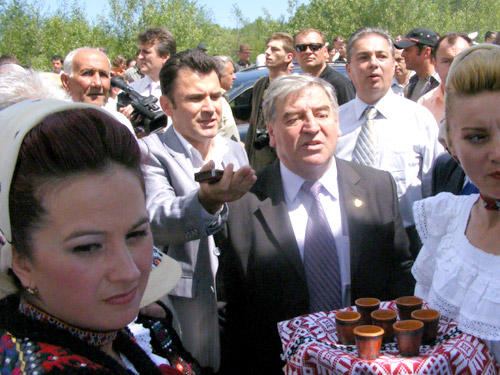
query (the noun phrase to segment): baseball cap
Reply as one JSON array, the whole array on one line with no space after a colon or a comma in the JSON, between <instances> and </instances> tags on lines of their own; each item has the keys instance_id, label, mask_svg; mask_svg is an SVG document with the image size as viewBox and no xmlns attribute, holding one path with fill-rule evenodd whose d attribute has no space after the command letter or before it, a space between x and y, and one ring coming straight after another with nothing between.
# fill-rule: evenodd
<instances>
[{"instance_id":1,"label":"baseball cap","mask_svg":"<svg viewBox=\"0 0 500 375\"><path fill-rule=\"evenodd\" d=\"M437 33L432 30L425 28L414 28L402 39L394 44L396 48L401 49L407 48L413 46L417 44L421 44L426 45L431 47L435 47L438 41L438 37Z\"/></svg>"}]
</instances>

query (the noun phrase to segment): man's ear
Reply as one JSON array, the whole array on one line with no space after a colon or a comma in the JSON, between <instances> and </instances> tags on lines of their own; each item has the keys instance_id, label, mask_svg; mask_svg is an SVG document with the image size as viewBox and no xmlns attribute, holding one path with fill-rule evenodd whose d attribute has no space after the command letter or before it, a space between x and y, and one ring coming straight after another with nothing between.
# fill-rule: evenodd
<instances>
[{"instance_id":1,"label":"man's ear","mask_svg":"<svg viewBox=\"0 0 500 375\"><path fill-rule=\"evenodd\" d=\"M172 117L173 111L173 107L174 107L173 103L169 100L167 96L163 95L161 96L160 97L160 105L165 114L167 114L167 116Z\"/></svg>"},{"instance_id":2,"label":"man's ear","mask_svg":"<svg viewBox=\"0 0 500 375\"><path fill-rule=\"evenodd\" d=\"M60 77L63 89L64 88L68 93L69 91L69 84L68 86L69 79L69 75L66 73L62 73Z\"/></svg>"},{"instance_id":3,"label":"man's ear","mask_svg":"<svg viewBox=\"0 0 500 375\"><path fill-rule=\"evenodd\" d=\"M19 255L19 253L13 249L12 254L12 265L11 267L14 273L20 281L24 288L28 287L32 289L36 289L36 285L33 285L33 279L32 274L33 274L31 262L27 257Z\"/></svg>"},{"instance_id":4,"label":"man's ear","mask_svg":"<svg viewBox=\"0 0 500 375\"><path fill-rule=\"evenodd\" d=\"M294 54L292 53L287 53L285 60L285 62L289 63L293 60Z\"/></svg>"},{"instance_id":5,"label":"man's ear","mask_svg":"<svg viewBox=\"0 0 500 375\"><path fill-rule=\"evenodd\" d=\"M276 143L273 126L269 124L267 124L267 128L269 136L269 143L271 147L276 148Z\"/></svg>"}]
</instances>

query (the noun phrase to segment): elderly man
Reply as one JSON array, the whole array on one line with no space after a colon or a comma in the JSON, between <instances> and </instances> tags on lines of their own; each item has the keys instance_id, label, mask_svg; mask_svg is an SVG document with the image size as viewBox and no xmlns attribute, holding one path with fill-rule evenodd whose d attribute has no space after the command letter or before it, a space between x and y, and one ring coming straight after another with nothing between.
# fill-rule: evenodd
<instances>
[{"instance_id":1,"label":"elderly man","mask_svg":"<svg viewBox=\"0 0 500 375\"><path fill-rule=\"evenodd\" d=\"M320 31L315 29L307 28L298 32L294 37L294 47L296 51L295 56L297 61L304 72L323 79L332 85L336 92L339 105L343 104L354 98L355 94L354 89L350 81L343 75L327 64L327 45L325 42L325 35Z\"/></svg>"},{"instance_id":2,"label":"elderly man","mask_svg":"<svg viewBox=\"0 0 500 375\"><path fill-rule=\"evenodd\" d=\"M245 141L245 149L248 155L251 166L256 170L258 170L273 162L276 158L276 153L274 149L269 146L266 123L265 125L262 110L262 103L265 91L273 80L282 75L288 74L288 68L293 59L294 50L292 37L288 34L280 32L275 32L267 39L265 52L266 60L266 66L269 71L269 75L261 78L255 83L252 93L252 111L248 130Z\"/></svg>"},{"instance_id":3,"label":"elderly man","mask_svg":"<svg viewBox=\"0 0 500 375\"><path fill-rule=\"evenodd\" d=\"M212 236L226 220L228 213L227 202L238 199L247 192L255 180L254 172L249 166L243 147L237 143L217 135L221 114L221 89L216 65L212 58L197 50L188 50L172 56L160 72L162 95L160 99L161 107L172 120L172 125L163 133L154 134L139 140L147 162L145 167L146 199L155 244L162 247L181 264L183 272L182 279L169 295L177 313L182 331L182 340L185 347L203 365L218 370L220 357L217 301L215 277L217 272L219 253ZM219 181L195 182L195 173L213 168L225 171Z\"/></svg>"},{"instance_id":4,"label":"elderly man","mask_svg":"<svg viewBox=\"0 0 500 375\"><path fill-rule=\"evenodd\" d=\"M424 94L438 86L440 82L439 77L435 71L433 58L434 50L437 44L438 36L434 31L426 28L414 28L405 37L394 44L398 49L403 49L402 55L405 59L406 64L408 69L415 71L415 75L411 77L406 90L406 97L416 102Z\"/></svg>"},{"instance_id":5,"label":"elderly man","mask_svg":"<svg viewBox=\"0 0 500 375\"><path fill-rule=\"evenodd\" d=\"M214 58L218 67L223 98L222 101L222 117L218 132L218 134L225 137L240 143L240 138L238 130L232 111L231 107L228 101L226 91L231 89L233 83L236 78L233 60L229 56L221 55L216 55Z\"/></svg>"},{"instance_id":6,"label":"elderly man","mask_svg":"<svg viewBox=\"0 0 500 375\"><path fill-rule=\"evenodd\" d=\"M242 199L229 205L231 213L225 230L218 239L221 252L222 280L228 303L224 358L227 374L279 374L284 363L280 361L281 346L276 323L306 313L330 310L352 305L356 297L371 296L386 300L412 292L413 280L409 272L411 262L407 239L399 214L395 184L391 174L335 158L334 153L339 135L338 106L333 88L321 79L305 75L291 75L278 78L270 84L265 96L263 106L272 146L276 148L279 159L259 172L257 182Z\"/></svg>"},{"instance_id":7,"label":"elderly man","mask_svg":"<svg viewBox=\"0 0 500 375\"><path fill-rule=\"evenodd\" d=\"M444 90L447 77L448 71L455 57L464 50L470 47L472 41L467 35L462 33L451 32L442 36L436 46L434 59L435 61L435 68L440 78L441 82L439 86L421 97L417 102L430 110L438 123L443 119L445 107L444 102Z\"/></svg>"},{"instance_id":8,"label":"elderly man","mask_svg":"<svg viewBox=\"0 0 500 375\"><path fill-rule=\"evenodd\" d=\"M102 52L94 48L87 47L83 47L74 50L68 53L64 60L64 72L60 75L63 88L68 92L74 102L82 102L96 105L104 108L119 121L128 128L135 135L133 128L128 119L123 115L115 110L105 106L108 100L110 93L110 76L111 64L107 56Z\"/></svg>"},{"instance_id":9,"label":"elderly man","mask_svg":"<svg viewBox=\"0 0 500 375\"><path fill-rule=\"evenodd\" d=\"M385 30L374 28L362 28L354 33L349 40L346 69L354 84L357 93L355 99L340 107L339 115L342 134L336 150L337 157L356 162L390 172L396 181L400 208L403 222L409 234L412 254L416 256L420 247L418 235L415 230L412 207L414 202L430 194L431 178L430 171L434 160L443 150L437 139L438 128L435 120L430 112L418 104L394 94L391 88L395 65L394 58L394 49L390 35Z\"/></svg>"}]
</instances>

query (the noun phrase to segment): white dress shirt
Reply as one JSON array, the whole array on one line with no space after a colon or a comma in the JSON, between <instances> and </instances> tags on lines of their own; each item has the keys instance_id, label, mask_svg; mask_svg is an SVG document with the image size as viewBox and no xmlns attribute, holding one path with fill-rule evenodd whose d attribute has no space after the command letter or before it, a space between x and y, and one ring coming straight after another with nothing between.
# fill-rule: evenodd
<instances>
[{"instance_id":1,"label":"white dress shirt","mask_svg":"<svg viewBox=\"0 0 500 375\"><path fill-rule=\"evenodd\" d=\"M146 76L141 79L130 83L130 87L131 87L140 94L147 97L151 95L155 96L159 100L161 94L160 81L155 82L148 76ZM159 102L156 103L159 105Z\"/></svg>"},{"instance_id":2,"label":"white dress shirt","mask_svg":"<svg viewBox=\"0 0 500 375\"><path fill-rule=\"evenodd\" d=\"M412 208L414 202L430 195L432 174L431 168L436 157L443 152L443 148L438 141L438 128L435 120L430 111L418 104L395 94L390 89L374 106L379 111L374 121L374 129L376 144L376 154L373 167L390 172L394 178L397 186L400 210L404 226L408 227L414 224ZM368 105L357 97L339 108L339 119L342 135L339 139L335 153L337 157L347 160L351 160L358 135L365 121L364 112Z\"/></svg>"},{"instance_id":3,"label":"white dress shirt","mask_svg":"<svg viewBox=\"0 0 500 375\"><path fill-rule=\"evenodd\" d=\"M335 239L339 261L341 275L342 293L342 301L344 307L350 305L350 287L351 283L350 274L350 255L347 222L341 208L339 189L337 181L337 170L335 160L333 160L332 165L327 172L319 180L324 188L320 193L320 201L327 218L329 225ZM280 169L287 207L290 219L302 260L304 259L304 243L309 211L313 202L311 195L301 190L302 185L306 180L292 172L280 162Z\"/></svg>"}]
</instances>

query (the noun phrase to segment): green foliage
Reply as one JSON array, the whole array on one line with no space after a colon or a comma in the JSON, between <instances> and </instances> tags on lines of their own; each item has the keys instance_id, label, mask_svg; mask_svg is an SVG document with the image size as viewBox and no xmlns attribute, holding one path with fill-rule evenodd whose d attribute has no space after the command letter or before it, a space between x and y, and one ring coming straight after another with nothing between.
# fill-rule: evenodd
<instances>
[{"instance_id":1,"label":"green foliage","mask_svg":"<svg viewBox=\"0 0 500 375\"><path fill-rule=\"evenodd\" d=\"M225 28L215 24L211 12L194 0L107 0L107 10L90 22L83 9L83 2L79 0L60 0L58 9L50 12L45 10L43 0L0 0L0 54L13 54L24 64L39 70L51 70L50 59L55 53L64 56L73 49L84 46L106 46L111 59L118 54L128 57L134 57L137 48L136 37L139 32L149 27L163 26L169 29L176 39L179 51L196 47L199 42L205 43L210 54L225 54L237 58L238 45L248 43L253 50L252 59L264 51L266 39L274 32L283 31L292 34L305 27L313 27L322 30L330 40L336 35L348 36L362 26L375 26L385 28L392 34L404 34L413 27L424 26L443 34L448 31L479 32L477 40L481 42L486 30L497 30L500 24L500 1L482 0L421 0L417 2L410 0L313 0L301 5L299 0L288 0L288 21L284 16L274 19L266 9L262 9L262 15L253 21L249 21L237 5L233 3L232 12L235 28Z\"/></svg>"}]
</instances>

